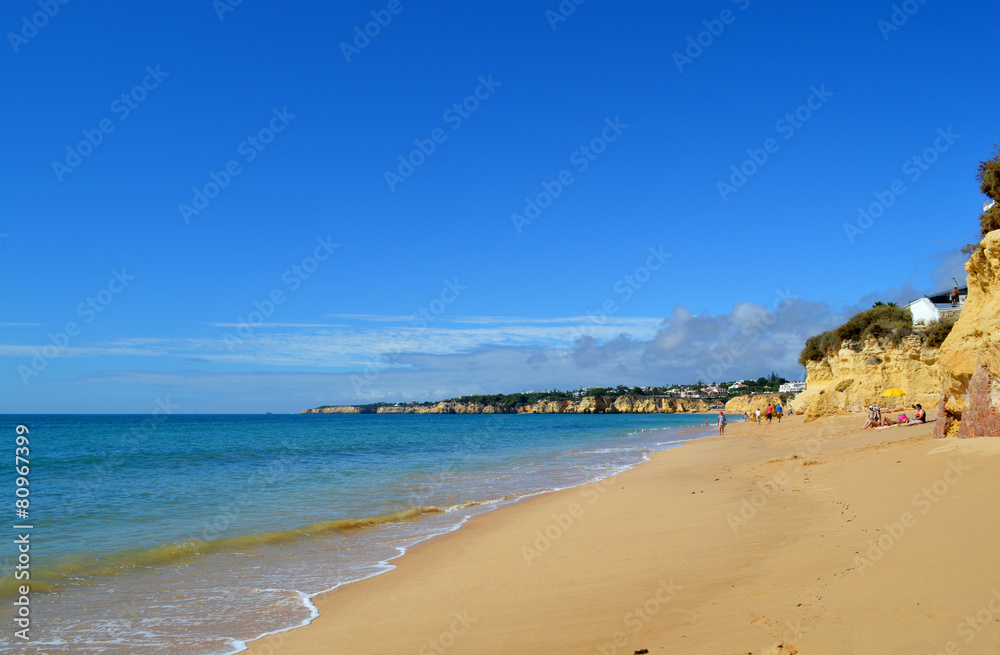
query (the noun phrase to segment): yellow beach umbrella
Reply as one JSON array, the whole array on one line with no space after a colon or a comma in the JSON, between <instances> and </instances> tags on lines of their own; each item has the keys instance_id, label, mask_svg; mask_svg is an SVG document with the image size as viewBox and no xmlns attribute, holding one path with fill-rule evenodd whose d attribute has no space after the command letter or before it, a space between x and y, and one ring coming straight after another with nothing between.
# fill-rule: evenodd
<instances>
[{"instance_id":1,"label":"yellow beach umbrella","mask_svg":"<svg viewBox=\"0 0 1000 655\"><path fill-rule=\"evenodd\" d=\"M897 388L891 388L882 392L881 396L905 396L906 392Z\"/></svg>"}]
</instances>

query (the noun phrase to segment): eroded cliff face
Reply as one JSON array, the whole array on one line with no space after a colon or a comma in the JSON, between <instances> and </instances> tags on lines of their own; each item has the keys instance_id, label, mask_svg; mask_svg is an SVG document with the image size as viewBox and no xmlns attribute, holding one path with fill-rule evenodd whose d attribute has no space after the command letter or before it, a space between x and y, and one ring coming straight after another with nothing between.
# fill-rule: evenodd
<instances>
[{"instance_id":1,"label":"eroded cliff face","mask_svg":"<svg viewBox=\"0 0 1000 655\"><path fill-rule=\"evenodd\" d=\"M966 264L968 292L960 317L942 346L939 365L941 394L936 436L1000 436L1000 230L986 234L979 248Z\"/></svg>"},{"instance_id":2,"label":"eroded cliff face","mask_svg":"<svg viewBox=\"0 0 1000 655\"><path fill-rule=\"evenodd\" d=\"M706 413L711 411L710 406L701 400L639 396L626 396L613 398L598 396L589 396L576 401L544 401L522 409L521 413Z\"/></svg>"},{"instance_id":3,"label":"eroded cliff face","mask_svg":"<svg viewBox=\"0 0 1000 655\"><path fill-rule=\"evenodd\" d=\"M541 401L532 405L516 408L473 402L445 401L429 405L408 405L372 407L354 406L331 406L302 410L303 414L468 414L523 413L555 414L570 413L707 413L713 410L704 400L626 396L612 398L600 396L588 396L576 401Z\"/></svg>"},{"instance_id":4,"label":"eroded cliff face","mask_svg":"<svg viewBox=\"0 0 1000 655\"><path fill-rule=\"evenodd\" d=\"M739 414L748 413L753 414L757 409L761 409L762 415L768 405L774 406L780 404L786 414L789 406L789 396L786 394L754 394L735 397L728 401L725 406L726 413ZM797 401L793 406L798 407Z\"/></svg>"},{"instance_id":5,"label":"eroded cliff face","mask_svg":"<svg viewBox=\"0 0 1000 655\"><path fill-rule=\"evenodd\" d=\"M619 413L707 413L711 411L711 405L700 399L666 398L639 396L621 396L616 399L613 406Z\"/></svg>"},{"instance_id":6,"label":"eroded cliff face","mask_svg":"<svg viewBox=\"0 0 1000 655\"><path fill-rule=\"evenodd\" d=\"M926 408L935 406L940 396L940 385L938 367L940 349L925 347L920 336L912 335L898 345L885 344L871 337L863 344L845 344L840 351L819 362L808 362L807 367L806 390L795 397L793 404L797 413L806 413L811 418L843 412L860 412L870 405L912 408L918 402ZM897 388L907 392L905 397L883 397L882 392L890 388Z\"/></svg>"},{"instance_id":7,"label":"eroded cliff face","mask_svg":"<svg viewBox=\"0 0 1000 655\"><path fill-rule=\"evenodd\" d=\"M305 414L352 414L375 413L370 411L365 411L365 408L354 406L327 406L325 407L315 408L304 410L300 413Z\"/></svg>"}]
</instances>

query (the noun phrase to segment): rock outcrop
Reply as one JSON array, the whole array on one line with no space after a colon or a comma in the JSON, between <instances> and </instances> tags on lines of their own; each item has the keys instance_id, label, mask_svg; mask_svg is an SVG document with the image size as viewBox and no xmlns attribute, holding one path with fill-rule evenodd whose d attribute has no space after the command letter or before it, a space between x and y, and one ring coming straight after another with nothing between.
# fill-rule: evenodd
<instances>
[{"instance_id":1,"label":"rock outcrop","mask_svg":"<svg viewBox=\"0 0 1000 655\"><path fill-rule=\"evenodd\" d=\"M939 364L941 393L936 436L1000 436L1000 231L993 231L986 235L979 248L966 263L968 294L959 319L942 345Z\"/></svg>"},{"instance_id":2,"label":"rock outcrop","mask_svg":"<svg viewBox=\"0 0 1000 655\"><path fill-rule=\"evenodd\" d=\"M515 408L478 402L444 401L427 405L412 404L369 406L328 406L303 410L303 414L468 414L526 413L549 414L576 413L583 414L612 413L709 413L714 407L701 399L666 398L647 396L625 396L616 397L590 396L577 400L540 401L536 403Z\"/></svg>"},{"instance_id":3,"label":"rock outcrop","mask_svg":"<svg viewBox=\"0 0 1000 655\"><path fill-rule=\"evenodd\" d=\"M326 406L304 410L300 413L307 414L365 414L376 413L369 408L347 405L349 406Z\"/></svg>"},{"instance_id":4,"label":"rock outcrop","mask_svg":"<svg viewBox=\"0 0 1000 655\"><path fill-rule=\"evenodd\" d=\"M727 413L738 414L748 413L752 414L759 408L763 415L765 408L769 405L773 406L780 404L786 413L790 404L789 402L790 396L786 394L756 394L738 396L731 399L725 404L725 410ZM794 404L798 408L798 402Z\"/></svg>"},{"instance_id":5,"label":"rock outcrop","mask_svg":"<svg viewBox=\"0 0 1000 655\"><path fill-rule=\"evenodd\" d=\"M940 349L926 347L921 336L917 334L906 338L899 345L885 344L874 338L867 339L864 344L846 343L837 353L827 356L821 362L807 362L806 390L795 397L793 405L797 413L806 413L812 418L832 414L863 411L869 405L911 407L917 403L932 408L940 396L940 385L938 367ZM881 396L882 392L890 388L897 388L906 392L906 396L889 398Z\"/></svg>"}]
</instances>

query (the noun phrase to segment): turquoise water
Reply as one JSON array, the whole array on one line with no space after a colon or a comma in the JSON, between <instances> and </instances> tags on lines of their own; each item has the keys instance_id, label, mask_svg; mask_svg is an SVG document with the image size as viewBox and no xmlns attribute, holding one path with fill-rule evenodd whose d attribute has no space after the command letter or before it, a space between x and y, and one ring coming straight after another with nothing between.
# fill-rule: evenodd
<instances>
[{"instance_id":1,"label":"turquoise water","mask_svg":"<svg viewBox=\"0 0 1000 655\"><path fill-rule=\"evenodd\" d=\"M392 568L388 562L422 539L458 528L470 516L526 496L585 483L625 470L655 452L681 443L676 428L704 424L703 415L495 415L92 416L48 416L4 416L13 443L15 425L23 422L30 430L32 640L16 649L24 653L183 653L191 655L238 652L246 640L308 622L315 616L310 596ZM4 565L0 591L9 609L15 550L9 544L0 554ZM13 468L0 469L0 488L13 490ZM4 620L5 643L12 643L12 615Z\"/></svg>"}]
</instances>

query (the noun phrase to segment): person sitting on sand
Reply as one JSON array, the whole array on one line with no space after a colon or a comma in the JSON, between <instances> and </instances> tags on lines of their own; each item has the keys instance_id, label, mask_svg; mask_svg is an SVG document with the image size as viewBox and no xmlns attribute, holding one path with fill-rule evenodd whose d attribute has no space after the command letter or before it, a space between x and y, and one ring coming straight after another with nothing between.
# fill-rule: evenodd
<instances>
[{"instance_id":1,"label":"person sitting on sand","mask_svg":"<svg viewBox=\"0 0 1000 655\"><path fill-rule=\"evenodd\" d=\"M724 431L727 424L727 420L724 414L724 411L720 411L717 421L719 429L719 434L720 436L724 434Z\"/></svg>"},{"instance_id":2,"label":"person sitting on sand","mask_svg":"<svg viewBox=\"0 0 1000 655\"><path fill-rule=\"evenodd\" d=\"M916 404L917 411L915 415L914 422L925 423L927 422L926 411L923 409L921 404Z\"/></svg>"},{"instance_id":3,"label":"person sitting on sand","mask_svg":"<svg viewBox=\"0 0 1000 655\"><path fill-rule=\"evenodd\" d=\"M869 414L868 419L861 429L875 428L880 424L876 422L876 418L874 406L868 406Z\"/></svg>"}]
</instances>

